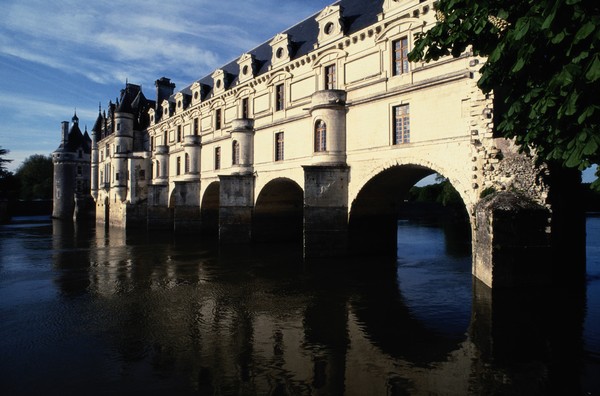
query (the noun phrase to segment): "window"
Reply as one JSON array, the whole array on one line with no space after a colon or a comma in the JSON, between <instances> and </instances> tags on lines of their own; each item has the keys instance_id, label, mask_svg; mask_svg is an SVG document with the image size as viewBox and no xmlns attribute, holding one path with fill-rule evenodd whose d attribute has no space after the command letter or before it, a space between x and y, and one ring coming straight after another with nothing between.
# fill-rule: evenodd
<instances>
[{"instance_id":1,"label":"window","mask_svg":"<svg viewBox=\"0 0 600 396\"><path fill-rule=\"evenodd\" d=\"M284 93L284 84L278 84L275 89L276 93L276 111L280 111L284 109L285 98Z\"/></svg>"},{"instance_id":2,"label":"window","mask_svg":"<svg viewBox=\"0 0 600 396\"><path fill-rule=\"evenodd\" d=\"M243 98L242 101L242 118L246 119L249 118L249 102L248 98Z\"/></svg>"},{"instance_id":3,"label":"window","mask_svg":"<svg viewBox=\"0 0 600 396\"><path fill-rule=\"evenodd\" d=\"M79 159L83 158L83 154L82 150L78 150L78 158L81 158Z\"/></svg>"},{"instance_id":4,"label":"window","mask_svg":"<svg viewBox=\"0 0 600 396\"><path fill-rule=\"evenodd\" d=\"M326 147L326 138L327 130L326 123L320 119L316 124L315 131L314 152L325 152L327 148Z\"/></svg>"},{"instance_id":5,"label":"window","mask_svg":"<svg viewBox=\"0 0 600 396\"><path fill-rule=\"evenodd\" d=\"M82 168L81 166L77 166L77 175L80 176L82 175Z\"/></svg>"},{"instance_id":6,"label":"window","mask_svg":"<svg viewBox=\"0 0 600 396\"><path fill-rule=\"evenodd\" d=\"M216 170L220 169L221 165L221 149L220 147L216 147L214 151L214 169Z\"/></svg>"},{"instance_id":7,"label":"window","mask_svg":"<svg viewBox=\"0 0 600 396\"><path fill-rule=\"evenodd\" d=\"M399 75L408 72L408 39L405 37L398 40L393 41L393 75Z\"/></svg>"},{"instance_id":8,"label":"window","mask_svg":"<svg viewBox=\"0 0 600 396\"><path fill-rule=\"evenodd\" d=\"M407 103L406 105L396 106L393 109L393 144L398 145L396 144L410 143L410 125L409 110L409 106Z\"/></svg>"},{"instance_id":9,"label":"window","mask_svg":"<svg viewBox=\"0 0 600 396\"><path fill-rule=\"evenodd\" d=\"M154 149L154 137L151 137L150 140L150 151L153 151Z\"/></svg>"},{"instance_id":10,"label":"window","mask_svg":"<svg viewBox=\"0 0 600 396\"><path fill-rule=\"evenodd\" d=\"M121 152L120 147L120 145L116 145L116 148L115 153L117 154Z\"/></svg>"},{"instance_id":11,"label":"window","mask_svg":"<svg viewBox=\"0 0 600 396\"><path fill-rule=\"evenodd\" d=\"M233 141L232 146L232 164L235 165L239 165L240 163L240 145L238 141Z\"/></svg>"},{"instance_id":12,"label":"window","mask_svg":"<svg viewBox=\"0 0 600 396\"><path fill-rule=\"evenodd\" d=\"M176 175L180 175L181 173L181 158L179 155L176 159Z\"/></svg>"},{"instance_id":13,"label":"window","mask_svg":"<svg viewBox=\"0 0 600 396\"><path fill-rule=\"evenodd\" d=\"M115 180L118 181L119 181L120 176L119 172L116 172L115 175Z\"/></svg>"},{"instance_id":14,"label":"window","mask_svg":"<svg viewBox=\"0 0 600 396\"><path fill-rule=\"evenodd\" d=\"M284 160L284 134L283 132L279 132L275 134L275 161L280 161Z\"/></svg>"},{"instance_id":15,"label":"window","mask_svg":"<svg viewBox=\"0 0 600 396\"><path fill-rule=\"evenodd\" d=\"M334 64L325 67L325 89L329 90L334 89L336 89L336 65Z\"/></svg>"},{"instance_id":16,"label":"window","mask_svg":"<svg viewBox=\"0 0 600 396\"><path fill-rule=\"evenodd\" d=\"M156 176L157 178L160 177L160 162L158 161L156 161Z\"/></svg>"},{"instance_id":17,"label":"window","mask_svg":"<svg viewBox=\"0 0 600 396\"><path fill-rule=\"evenodd\" d=\"M199 129L199 122L198 118L195 118L194 121L193 127L193 131L194 135L198 135Z\"/></svg>"},{"instance_id":18,"label":"window","mask_svg":"<svg viewBox=\"0 0 600 396\"><path fill-rule=\"evenodd\" d=\"M222 118L221 109L216 109L215 112L215 130L217 130L221 129L222 125Z\"/></svg>"},{"instance_id":19,"label":"window","mask_svg":"<svg viewBox=\"0 0 600 396\"><path fill-rule=\"evenodd\" d=\"M140 169L139 172L139 180L145 180L145 171L144 169Z\"/></svg>"},{"instance_id":20,"label":"window","mask_svg":"<svg viewBox=\"0 0 600 396\"><path fill-rule=\"evenodd\" d=\"M190 169L190 160L189 155L187 152L185 155L185 172L186 174L189 173Z\"/></svg>"},{"instance_id":21,"label":"window","mask_svg":"<svg viewBox=\"0 0 600 396\"><path fill-rule=\"evenodd\" d=\"M175 141L180 142L181 142L182 137L181 133L182 135L182 130L181 125L178 125L177 128L177 134L176 138L177 140Z\"/></svg>"}]
</instances>

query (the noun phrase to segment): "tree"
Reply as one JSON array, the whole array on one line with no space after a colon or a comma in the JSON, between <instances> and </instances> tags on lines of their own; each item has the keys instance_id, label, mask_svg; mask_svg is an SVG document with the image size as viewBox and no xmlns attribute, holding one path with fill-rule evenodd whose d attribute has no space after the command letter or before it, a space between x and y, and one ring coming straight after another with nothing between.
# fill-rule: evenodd
<instances>
[{"instance_id":1,"label":"tree","mask_svg":"<svg viewBox=\"0 0 600 396\"><path fill-rule=\"evenodd\" d=\"M6 164L12 162L12 161L13 160L4 158L9 152L9 150L5 149L0 146L0 177L4 177L8 175L10 173L6 168Z\"/></svg>"},{"instance_id":2,"label":"tree","mask_svg":"<svg viewBox=\"0 0 600 396\"><path fill-rule=\"evenodd\" d=\"M43 199L52 199L53 177L53 165L51 156L46 156L38 154L34 154L27 158L16 171L15 175L20 180L20 198L24 200Z\"/></svg>"},{"instance_id":3,"label":"tree","mask_svg":"<svg viewBox=\"0 0 600 396\"><path fill-rule=\"evenodd\" d=\"M477 84L484 93L494 91L496 108L497 132L507 138L514 138L523 151L534 153L541 160L559 163L565 167L583 170L591 165L600 163L600 103L597 98L600 91L600 2L591 0L439 0L436 7L437 24L416 39L414 48L408 56L411 61L432 61L448 55L459 56L469 49L475 56L488 57L480 71L481 76ZM600 190L600 178L594 182L594 188Z\"/></svg>"},{"instance_id":4,"label":"tree","mask_svg":"<svg viewBox=\"0 0 600 396\"><path fill-rule=\"evenodd\" d=\"M9 150L5 149L0 146L0 200L10 200L15 199L18 188L18 182L15 177L12 173L6 169L6 164L12 162L12 159L6 159L5 157L9 152Z\"/></svg>"}]
</instances>

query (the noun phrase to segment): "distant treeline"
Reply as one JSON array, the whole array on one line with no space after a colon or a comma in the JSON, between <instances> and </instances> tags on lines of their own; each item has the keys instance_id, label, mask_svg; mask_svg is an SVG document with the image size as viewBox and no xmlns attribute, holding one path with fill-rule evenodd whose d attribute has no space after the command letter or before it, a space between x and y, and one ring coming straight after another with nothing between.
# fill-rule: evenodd
<instances>
[{"instance_id":1,"label":"distant treeline","mask_svg":"<svg viewBox=\"0 0 600 396\"><path fill-rule=\"evenodd\" d=\"M448 181L445 180L440 183L419 187L415 186L411 188L404 202L410 204L420 204L420 206L428 205L432 208L436 206L443 208L454 209L464 207L461 197ZM600 192L590 189L591 183L581 183L581 194L582 204L586 212L600 212Z\"/></svg>"}]
</instances>

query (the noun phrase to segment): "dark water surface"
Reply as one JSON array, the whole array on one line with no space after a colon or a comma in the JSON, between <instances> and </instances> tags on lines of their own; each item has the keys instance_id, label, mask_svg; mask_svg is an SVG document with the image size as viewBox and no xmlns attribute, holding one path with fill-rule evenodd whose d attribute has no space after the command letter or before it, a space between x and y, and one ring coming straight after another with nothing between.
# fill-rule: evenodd
<instances>
[{"instance_id":1,"label":"dark water surface","mask_svg":"<svg viewBox=\"0 0 600 396\"><path fill-rule=\"evenodd\" d=\"M191 239L109 231L92 227L72 227L38 218L22 218L0 229L0 395L190 395L413 395L598 394L600 371L600 217L588 217L587 290L581 293L561 289L497 295L472 279L470 248L443 228L404 221L398 223L398 260L370 258L303 263L299 247L283 245L225 248Z\"/></svg>"}]
</instances>

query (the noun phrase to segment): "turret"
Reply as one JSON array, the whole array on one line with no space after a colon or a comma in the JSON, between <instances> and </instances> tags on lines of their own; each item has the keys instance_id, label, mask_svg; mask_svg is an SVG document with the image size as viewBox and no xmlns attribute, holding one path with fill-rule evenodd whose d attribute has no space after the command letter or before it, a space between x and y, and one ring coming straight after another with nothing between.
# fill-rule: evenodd
<instances>
[{"instance_id":1,"label":"turret","mask_svg":"<svg viewBox=\"0 0 600 396\"><path fill-rule=\"evenodd\" d=\"M346 92L342 90L323 90L315 92L312 96L312 105L310 111L313 121L313 139L314 143L313 164L346 164Z\"/></svg>"}]
</instances>

